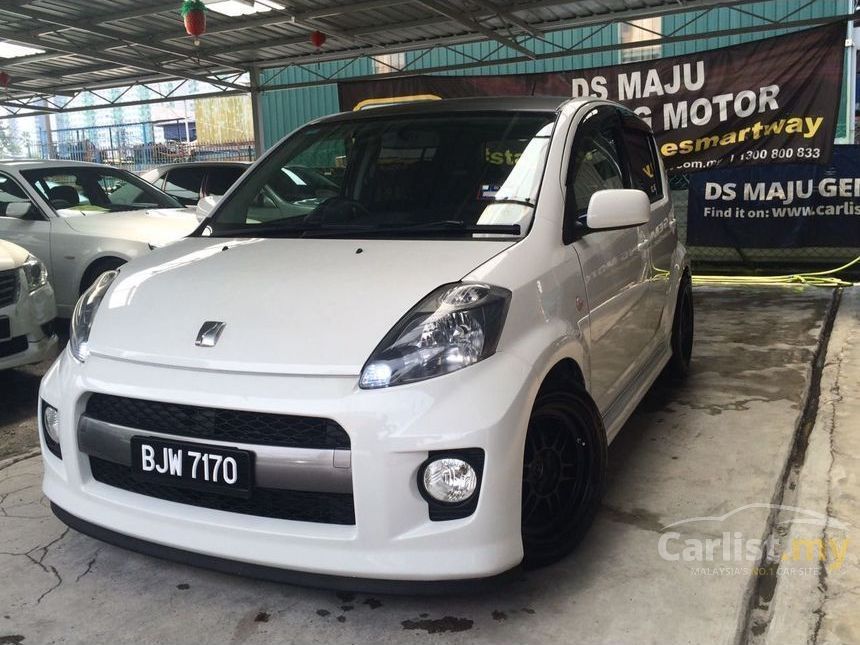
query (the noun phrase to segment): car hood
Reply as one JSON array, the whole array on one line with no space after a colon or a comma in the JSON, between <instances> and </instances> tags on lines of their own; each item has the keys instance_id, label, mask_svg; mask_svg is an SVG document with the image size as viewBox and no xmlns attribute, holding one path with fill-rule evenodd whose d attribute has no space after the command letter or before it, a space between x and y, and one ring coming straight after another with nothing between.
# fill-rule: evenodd
<instances>
[{"instance_id":1,"label":"car hood","mask_svg":"<svg viewBox=\"0 0 860 645\"><path fill-rule=\"evenodd\" d=\"M29 255L28 251L21 247L11 243L0 240L0 271L4 271L17 268L21 266Z\"/></svg>"},{"instance_id":2,"label":"car hood","mask_svg":"<svg viewBox=\"0 0 860 645\"><path fill-rule=\"evenodd\" d=\"M189 235L198 227L199 223L195 213L186 209L148 209L141 211L111 212L82 214L76 210L62 210L63 220L74 230L80 233L94 236L137 241L152 244L158 246Z\"/></svg>"},{"instance_id":3,"label":"car hood","mask_svg":"<svg viewBox=\"0 0 860 645\"><path fill-rule=\"evenodd\" d=\"M189 238L140 258L123 267L99 308L90 336L91 353L146 363L215 370L286 374L357 375L370 354L395 323L432 290L446 283L455 282L515 242L482 240L444 241L295 239L235 239ZM227 323L215 347L199 347L194 343L205 321L219 321Z\"/></svg>"}]
</instances>

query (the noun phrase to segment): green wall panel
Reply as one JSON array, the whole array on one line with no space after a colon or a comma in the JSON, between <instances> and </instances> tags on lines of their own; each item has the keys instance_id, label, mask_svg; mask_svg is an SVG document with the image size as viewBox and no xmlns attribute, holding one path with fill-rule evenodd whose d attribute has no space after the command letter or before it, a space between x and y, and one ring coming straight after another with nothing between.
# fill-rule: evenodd
<instances>
[{"instance_id":1,"label":"green wall panel","mask_svg":"<svg viewBox=\"0 0 860 645\"><path fill-rule=\"evenodd\" d=\"M314 118L337 112L339 108L336 84L267 92L262 93L263 126L266 149L294 130ZM261 84L277 84L315 81L332 74L343 68L346 62L341 61L333 63L325 63L280 69L266 70L262 72ZM367 59L362 58L355 61L342 70L353 76L360 76L373 73L372 63Z\"/></svg>"}]
</instances>

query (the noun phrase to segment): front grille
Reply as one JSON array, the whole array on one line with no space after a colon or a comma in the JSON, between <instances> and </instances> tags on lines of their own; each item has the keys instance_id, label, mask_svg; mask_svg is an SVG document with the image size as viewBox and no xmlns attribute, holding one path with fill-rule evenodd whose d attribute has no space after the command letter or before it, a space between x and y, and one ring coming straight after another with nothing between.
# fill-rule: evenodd
<instances>
[{"instance_id":1,"label":"front grille","mask_svg":"<svg viewBox=\"0 0 860 645\"><path fill-rule=\"evenodd\" d=\"M202 439L286 447L322 449L350 449L350 438L340 425L328 419L233 410L157 402L96 393L87 402L86 415L94 419L148 431Z\"/></svg>"},{"instance_id":2,"label":"front grille","mask_svg":"<svg viewBox=\"0 0 860 645\"><path fill-rule=\"evenodd\" d=\"M14 303L17 299L18 291L19 271L15 269L0 272L0 308Z\"/></svg>"},{"instance_id":3,"label":"front grille","mask_svg":"<svg viewBox=\"0 0 860 645\"><path fill-rule=\"evenodd\" d=\"M355 525L353 498L352 494L311 492L261 488L253 488L251 499L242 499L164 485L136 479L128 466L90 457L90 467L94 479L102 483L131 492L183 504L242 514L288 520L345 525Z\"/></svg>"},{"instance_id":4,"label":"front grille","mask_svg":"<svg viewBox=\"0 0 860 645\"><path fill-rule=\"evenodd\" d=\"M27 336L19 336L6 341L0 341L0 358L11 356L26 351L28 348L28 341Z\"/></svg>"}]
</instances>

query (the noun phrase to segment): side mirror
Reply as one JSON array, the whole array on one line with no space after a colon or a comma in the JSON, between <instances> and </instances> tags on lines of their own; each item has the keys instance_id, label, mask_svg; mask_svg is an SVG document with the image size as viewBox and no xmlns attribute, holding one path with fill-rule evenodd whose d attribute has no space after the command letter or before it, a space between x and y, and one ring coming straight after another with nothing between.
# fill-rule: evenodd
<instances>
[{"instance_id":1,"label":"side mirror","mask_svg":"<svg viewBox=\"0 0 860 645\"><path fill-rule=\"evenodd\" d=\"M196 211L197 218L201 221L207 218L211 213L220 200L220 196L214 196L210 195L202 198L197 202Z\"/></svg>"},{"instance_id":2,"label":"side mirror","mask_svg":"<svg viewBox=\"0 0 860 645\"><path fill-rule=\"evenodd\" d=\"M632 189L607 189L595 192L590 199L586 219L586 224L589 229L616 229L640 226L648 223L650 219L651 207L649 199L644 191Z\"/></svg>"},{"instance_id":3,"label":"side mirror","mask_svg":"<svg viewBox=\"0 0 860 645\"><path fill-rule=\"evenodd\" d=\"M26 219L36 213L36 211L32 203L28 202L11 202L6 204L4 216L8 217L22 219Z\"/></svg>"}]
</instances>

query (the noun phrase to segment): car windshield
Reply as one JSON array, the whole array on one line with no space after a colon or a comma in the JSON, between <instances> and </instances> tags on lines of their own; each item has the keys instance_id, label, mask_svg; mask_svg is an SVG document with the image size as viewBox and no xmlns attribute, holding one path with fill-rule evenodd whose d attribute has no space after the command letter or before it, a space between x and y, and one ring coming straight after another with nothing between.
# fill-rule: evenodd
<instances>
[{"instance_id":1,"label":"car windshield","mask_svg":"<svg viewBox=\"0 0 860 645\"><path fill-rule=\"evenodd\" d=\"M284 142L222 203L199 234L217 236L391 238L468 236L480 239L526 234L533 216L555 117L553 113L454 113L442 115L366 118L307 126Z\"/></svg>"},{"instance_id":2,"label":"car windshield","mask_svg":"<svg viewBox=\"0 0 860 645\"><path fill-rule=\"evenodd\" d=\"M124 170L107 167L89 166L72 166L35 169L22 171L22 175L57 212L65 210L84 213L116 212L154 208L182 208L182 203L134 175Z\"/></svg>"}]
</instances>

